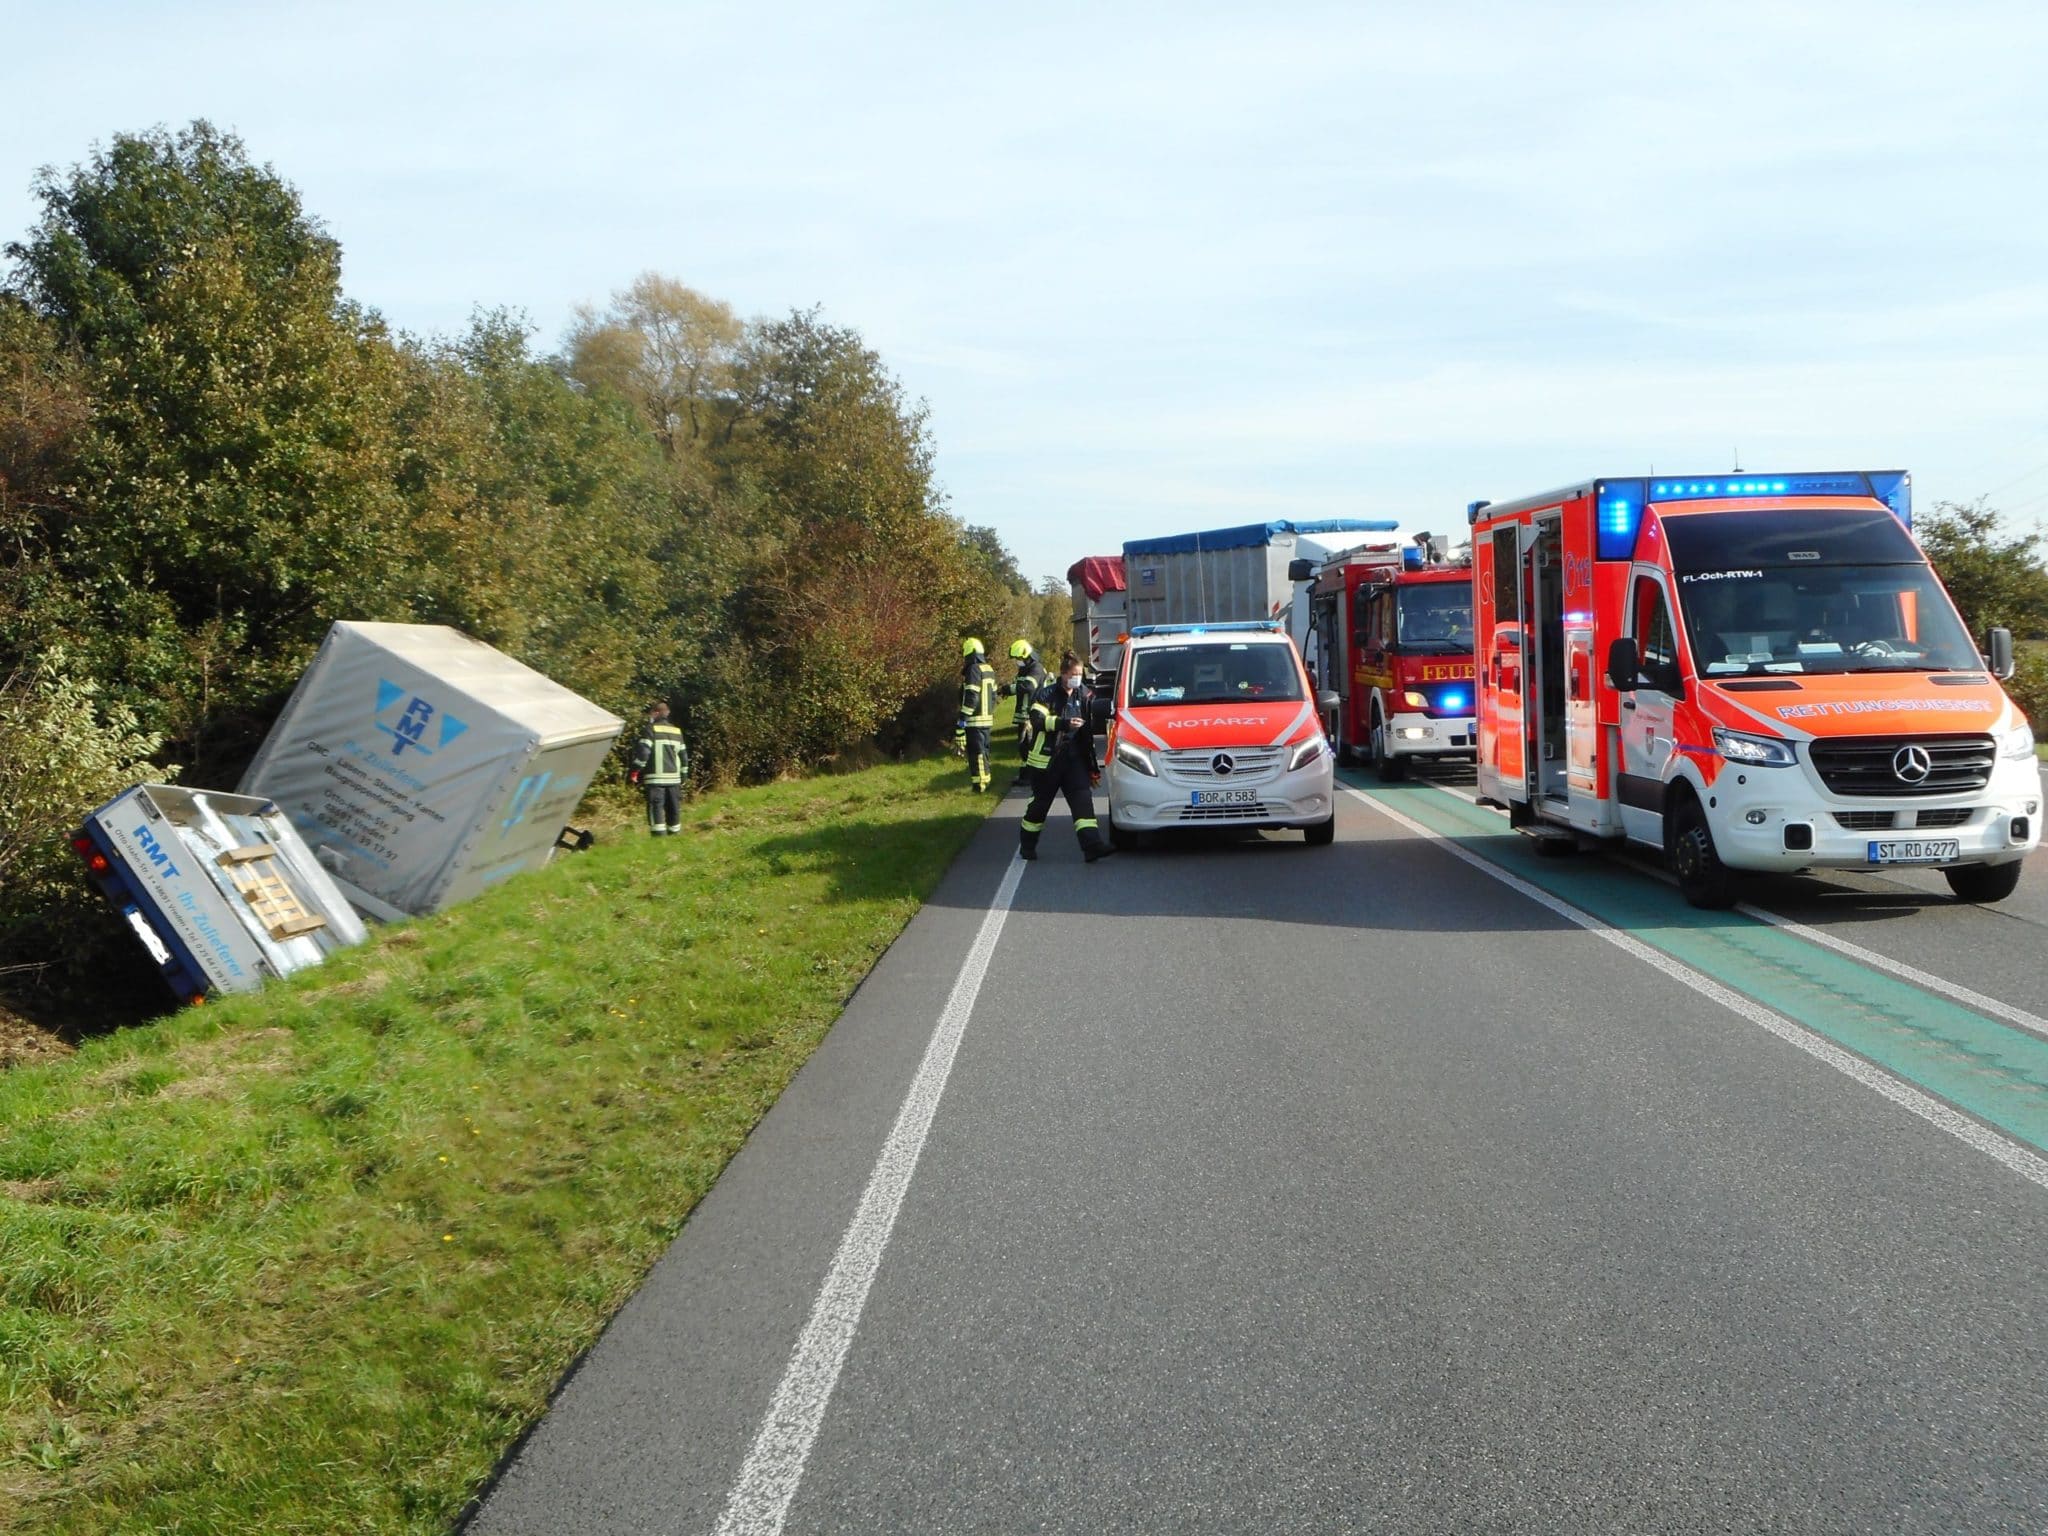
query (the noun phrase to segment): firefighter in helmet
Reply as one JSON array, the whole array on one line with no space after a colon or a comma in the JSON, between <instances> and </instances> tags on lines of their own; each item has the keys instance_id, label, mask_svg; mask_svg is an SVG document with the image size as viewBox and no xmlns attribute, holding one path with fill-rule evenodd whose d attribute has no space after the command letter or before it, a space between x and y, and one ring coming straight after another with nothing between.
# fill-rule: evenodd
<instances>
[{"instance_id":1,"label":"firefighter in helmet","mask_svg":"<svg viewBox=\"0 0 2048 1536\"><path fill-rule=\"evenodd\" d=\"M1029 711L1038 694L1049 681L1045 668L1037 658L1030 641L1020 638L1011 643L1008 654L1017 663L1017 673L1009 689L1014 702L1013 714L1018 730L1018 749L1020 758L1027 756L1027 730Z\"/></svg>"},{"instance_id":2,"label":"firefighter in helmet","mask_svg":"<svg viewBox=\"0 0 2048 1536\"><path fill-rule=\"evenodd\" d=\"M990 743L998 685L995 672L987 663L983 643L977 638L970 637L962 641L963 659L960 707L955 730L955 751L964 751L968 761L969 787L975 793L985 792L991 783Z\"/></svg>"},{"instance_id":3,"label":"firefighter in helmet","mask_svg":"<svg viewBox=\"0 0 2048 1536\"><path fill-rule=\"evenodd\" d=\"M1076 834L1086 861L1092 863L1116 850L1103 836L1095 817L1090 786L1100 778L1095 766L1094 694L1084 681L1081 662L1071 652L1063 655L1058 679L1039 692L1030 709L1031 741L1025 767L1034 773L1034 792L1020 825L1020 856L1028 860L1037 858L1037 847L1054 795L1063 794L1074 821Z\"/></svg>"},{"instance_id":4,"label":"firefighter in helmet","mask_svg":"<svg viewBox=\"0 0 2048 1536\"><path fill-rule=\"evenodd\" d=\"M669 722L669 706L664 702L655 702L647 711L646 721L634 745L628 775L629 781L646 789L649 828L651 835L667 835L681 832L680 810L682 787L690 773L689 756L680 729Z\"/></svg>"}]
</instances>

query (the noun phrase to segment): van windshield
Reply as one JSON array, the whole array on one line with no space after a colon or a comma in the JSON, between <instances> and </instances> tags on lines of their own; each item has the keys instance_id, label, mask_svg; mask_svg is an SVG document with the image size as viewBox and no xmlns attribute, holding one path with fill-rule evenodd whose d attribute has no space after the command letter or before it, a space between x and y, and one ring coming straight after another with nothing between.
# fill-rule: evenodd
<instances>
[{"instance_id":1,"label":"van windshield","mask_svg":"<svg viewBox=\"0 0 2048 1536\"><path fill-rule=\"evenodd\" d=\"M1135 652L1129 698L1131 705L1235 703L1248 700L1297 701L1304 697L1291 646L1283 643L1261 642L1167 646Z\"/></svg>"},{"instance_id":2,"label":"van windshield","mask_svg":"<svg viewBox=\"0 0 2048 1536\"><path fill-rule=\"evenodd\" d=\"M1468 583L1435 582L1398 588L1397 644L1404 650L1425 653L1448 654L1469 652L1472 647L1471 589Z\"/></svg>"},{"instance_id":3,"label":"van windshield","mask_svg":"<svg viewBox=\"0 0 2048 1536\"><path fill-rule=\"evenodd\" d=\"M1696 666L1703 676L1975 670L1983 664L1932 571L1922 563L1866 566L1755 567L1683 571L1677 575L1678 601Z\"/></svg>"}]
</instances>

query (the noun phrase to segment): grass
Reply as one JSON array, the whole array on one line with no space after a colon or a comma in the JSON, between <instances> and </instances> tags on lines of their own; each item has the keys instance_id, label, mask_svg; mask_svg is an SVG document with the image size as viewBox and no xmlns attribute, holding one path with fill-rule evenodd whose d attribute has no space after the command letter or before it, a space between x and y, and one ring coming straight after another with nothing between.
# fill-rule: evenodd
<instances>
[{"instance_id":1,"label":"grass","mask_svg":"<svg viewBox=\"0 0 2048 1536\"><path fill-rule=\"evenodd\" d=\"M543 1411L551 1386L629 1294L984 817L955 760L943 758L731 793L690 804L682 837L622 836L435 918L378 931L371 943L278 986L88 1042L74 1057L0 1073L0 1532L445 1532L518 1434Z\"/></svg>"}]
</instances>

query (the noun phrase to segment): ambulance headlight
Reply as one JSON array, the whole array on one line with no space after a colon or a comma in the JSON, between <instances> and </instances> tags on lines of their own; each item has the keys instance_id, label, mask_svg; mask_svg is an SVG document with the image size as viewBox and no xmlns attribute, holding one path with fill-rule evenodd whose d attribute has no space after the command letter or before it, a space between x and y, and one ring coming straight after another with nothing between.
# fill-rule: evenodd
<instances>
[{"instance_id":1,"label":"ambulance headlight","mask_svg":"<svg viewBox=\"0 0 2048 1536\"><path fill-rule=\"evenodd\" d=\"M2026 760L2033 758L2036 752L2035 736L2028 724L2022 723L2019 728L2005 739L2000 748L2000 755L2005 759Z\"/></svg>"},{"instance_id":2,"label":"ambulance headlight","mask_svg":"<svg viewBox=\"0 0 2048 1536\"><path fill-rule=\"evenodd\" d=\"M1427 708L1429 702L1425 694L1416 690L1406 690L1401 695L1403 704L1408 708L1417 709Z\"/></svg>"},{"instance_id":3,"label":"ambulance headlight","mask_svg":"<svg viewBox=\"0 0 2048 1536\"><path fill-rule=\"evenodd\" d=\"M1793 766L1796 762L1796 756L1790 744L1781 739L1716 728L1713 732L1714 743L1721 756L1729 762L1751 767L1774 767Z\"/></svg>"},{"instance_id":4,"label":"ambulance headlight","mask_svg":"<svg viewBox=\"0 0 2048 1536\"><path fill-rule=\"evenodd\" d=\"M1127 741L1119 740L1116 750L1116 757L1119 762L1146 776L1157 777L1157 768L1151 754Z\"/></svg>"},{"instance_id":5,"label":"ambulance headlight","mask_svg":"<svg viewBox=\"0 0 2048 1536\"><path fill-rule=\"evenodd\" d=\"M1288 764L1288 771L1296 771L1314 762L1322 756L1326 746L1325 738L1318 734L1297 746L1293 751Z\"/></svg>"}]
</instances>

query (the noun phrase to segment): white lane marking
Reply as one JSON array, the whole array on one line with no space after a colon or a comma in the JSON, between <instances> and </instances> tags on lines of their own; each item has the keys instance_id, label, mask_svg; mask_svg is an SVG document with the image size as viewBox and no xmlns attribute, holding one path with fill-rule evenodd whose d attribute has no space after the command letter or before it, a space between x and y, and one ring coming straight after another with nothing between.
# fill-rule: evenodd
<instances>
[{"instance_id":1,"label":"white lane marking","mask_svg":"<svg viewBox=\"0 0 2048 1536\"><path fill-rule=\"evenodd\" d=\"M894 1125L884 1145L774 1397L738 1475L716 1530L719 1536L775 1536L783 1527L944 1091L957 1051L1024 871L1025 862L1014 856L962 967Z\"/></svg>"},{"instance_id":2,"label":"white lane marking","mask_svg":"<svg viewBox=\"0 0 2048 1536\"><path fill-rule=\"evenodd\" d=\"M1780 928L1807 941L1835 951L1868 966L1879 969L1976 1010L1993 1015L2035 1035L2048 1039L2047 1019L1810 926L1745 902L1735 908L1745 915Z\"/></svg>"},{"instance_id":3,"label":"white lane marking","mask_svg":"<svg viewBox=\"0 0 2048 1536\"><path fill-rule=\"evenodd\" d=\"M1651 966L1856 1081L2044 1189L2048 1189L2048 1161L1814 1033L1558 897L1467 850L1455 842L1347 784L1344 790L1381 814L1577 926Z\"/></svg>"}]
</instances>

